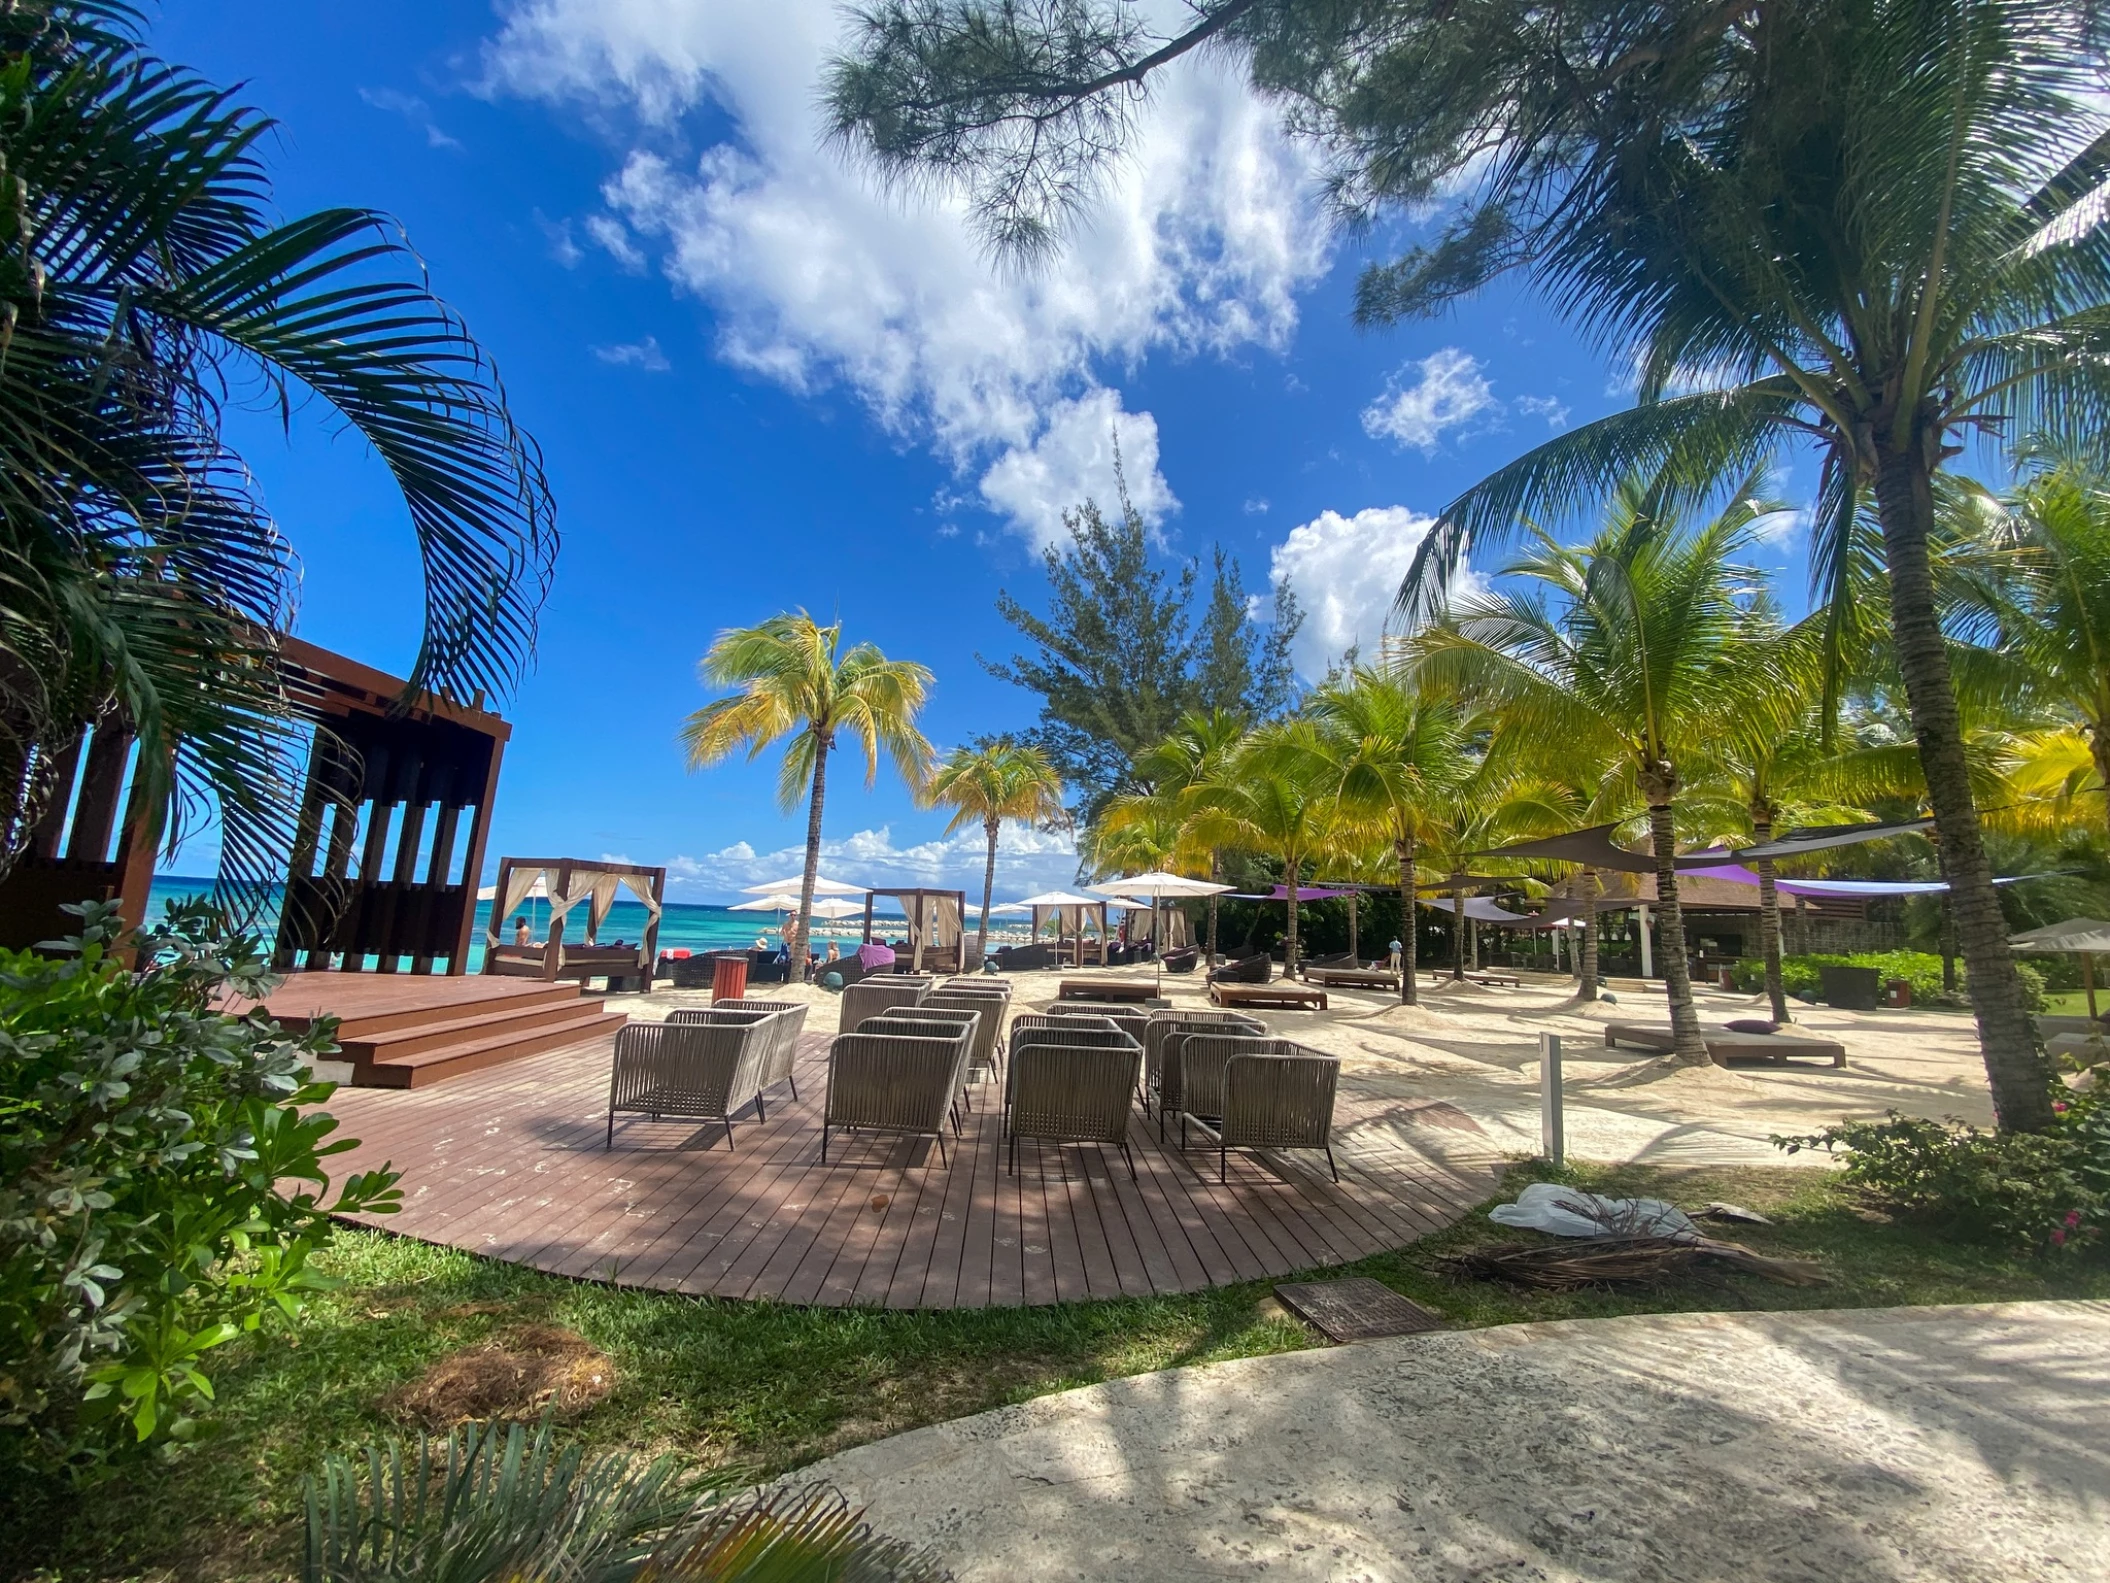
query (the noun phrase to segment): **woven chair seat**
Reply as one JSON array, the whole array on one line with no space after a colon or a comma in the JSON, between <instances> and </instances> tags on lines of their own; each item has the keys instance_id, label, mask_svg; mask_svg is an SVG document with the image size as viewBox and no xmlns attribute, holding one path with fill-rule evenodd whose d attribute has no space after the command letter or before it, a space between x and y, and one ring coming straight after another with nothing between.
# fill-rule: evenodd
<instances>
[{"instance_id":1,"label":"woven chair seat","mask_svg":"<svg viewBox=\"0 0 2110 1583\"><path fill-rule=\"evenodd\" d=\"M839 1126L935 1137L942 1162L947 1162L943 1132L972 1046L973 1026L960 1023L910 1023L901 1031L877 1029L838 1035L830 1047L828 1089L824 1106L821 1158L826 1163L830 1129Z\"/></svg>"}]
</instances>

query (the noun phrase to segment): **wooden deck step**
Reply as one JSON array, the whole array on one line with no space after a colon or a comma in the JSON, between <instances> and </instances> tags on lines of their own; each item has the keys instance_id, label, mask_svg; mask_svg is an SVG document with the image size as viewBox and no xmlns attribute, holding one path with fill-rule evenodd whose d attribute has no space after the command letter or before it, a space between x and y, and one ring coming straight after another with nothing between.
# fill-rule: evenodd
<instances>
[{"instance_id":1,"label":"wooden deck step","mask_svg":"<svg viewBox=\"0 0 2110 1583\"><path fill-rule=\"evenodd\" d=\"M600 1001L581 1002L564 1018L477 1036L475 1027L463 1029L452 1041L390 1057L361 1059L358 1050L346 1047L354 1062L354 1087L420 1088L460 1075L585 1041L603 1039L628 1020L624 1014L609 1011Z\"/></svg>"},{"instance_id":2,"label":"wooden deck step","mask_svg":"<svg viewBox=\"0 0 2110 1583\"><path fill-rule=\"evenodd\" d=\"M418 1023L354 1037L340 1031L339 1042L347 1058L356 1062L384 1062L508 1033L526 1033L545 1025L574 1021L601 1008L604 1003L572 997L481 1002L455 1008L442 1008Z\"/></svg>"},{"instance_id":3,"label":"wooden deck step","mask_svg":"<svg viewBox=\"0 0 2110 1583\"><path fill-rule=\"evenodd\" d=\"M317 986L321 974L302 974L288 980L287 989L266 1001L267 1011L289 1029L304 1029L318 1010L339 1017L339 1042L359 1041L405 1029L501 1010L517 1010L536 1006L575 1005L581 1002L581 986L575 982L535 983L473 976L429 977L330 974L330 982Z\"/></svg>"}]
</instances>

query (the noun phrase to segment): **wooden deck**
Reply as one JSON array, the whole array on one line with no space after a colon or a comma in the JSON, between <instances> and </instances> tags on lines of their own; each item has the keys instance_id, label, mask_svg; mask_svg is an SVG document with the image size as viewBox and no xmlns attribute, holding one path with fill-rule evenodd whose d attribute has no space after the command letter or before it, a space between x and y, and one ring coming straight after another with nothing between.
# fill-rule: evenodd
<instances>
[{"instance_id":1,"label":"wooden deck","mask_svg":"<svg viewBox=\"0 0 2110 1583\"><path fill-rule=\"evenodd\" d=\"M1183 1292L1352 1261L1445 1226L1492 1191L1499 1167L1490 1151L1440 1159L1399 1140L1428 1109L1372 1096L1344 1076L1335 1127L1342 1183L1329 1182L1323 1157L1232 1155L1228 1184L1217 1185L1215 1152L1160 1147L1155 1124L1138 1115L1130 1137L1139 1179L1132 1183L1116 1152L1022 1144L1017 1176L1005 1175L993 1087L983 1086L944 1167L927 1141L840 1136L820 1164L818 1111L825 1085L826 1037L808 1036L799 1061L796 1103L782 1087L767 1098L767 1123L743 1111L730 1152L719 1124L635 1119L619 1125L613 1152L602 1151L611 1040L605 1037L417 1090L341 1089L329 1106L362 1146L332 1162L340 1173L391 1162L403 1173L404 1210L367 1224L563 1275L697 1294L831 1306L974 1307ZM1453 1151L1473 1125L1453 1111L1428 1133Z\"/></svg>"}]
</instances>

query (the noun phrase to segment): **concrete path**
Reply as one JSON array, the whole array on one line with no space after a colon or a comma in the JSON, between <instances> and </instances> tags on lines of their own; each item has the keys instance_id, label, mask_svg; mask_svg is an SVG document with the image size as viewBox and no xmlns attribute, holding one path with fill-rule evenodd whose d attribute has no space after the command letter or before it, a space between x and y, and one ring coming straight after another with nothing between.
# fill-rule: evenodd
<instances>
[{"instance_id":1,"label":"concrete path","mask_svg":"<svg viewBox=\"0 0 2110 1583\"><path fill-rule=\"evenodd\" d=\"M1056 1395L867 1445L806 1470L841 1485L883 1533L933 1545L963 1583L1057 1579L1515 1580L1536 1583L1879 1583L1883 1580L2091 1580L2110 1577L2110 1303L2038 1303L1947 1308L1671 1316L1535 1324L1392 1340L1152 1374Z\"/></svg>"}]
</instances>

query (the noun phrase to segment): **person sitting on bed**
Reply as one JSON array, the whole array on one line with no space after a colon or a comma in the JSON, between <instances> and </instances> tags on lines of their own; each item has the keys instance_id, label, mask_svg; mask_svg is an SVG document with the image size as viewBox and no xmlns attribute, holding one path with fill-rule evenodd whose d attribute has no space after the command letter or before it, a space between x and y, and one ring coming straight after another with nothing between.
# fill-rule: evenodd
<instances>
[{"instance_id":1,"label":"person sitting on bed","mask_svg":"<svg viewBox=\"0 0 2110 1583\"><path fill-rule=\"evenodd\" d=\"M525 947L532 944L532 932L528 918L523 915L516 918L514 928L514 943L518 946Z\"/></svg>"}]
</instances>

